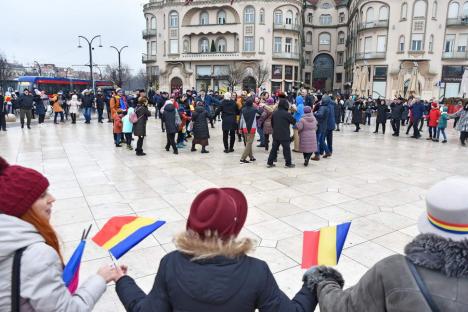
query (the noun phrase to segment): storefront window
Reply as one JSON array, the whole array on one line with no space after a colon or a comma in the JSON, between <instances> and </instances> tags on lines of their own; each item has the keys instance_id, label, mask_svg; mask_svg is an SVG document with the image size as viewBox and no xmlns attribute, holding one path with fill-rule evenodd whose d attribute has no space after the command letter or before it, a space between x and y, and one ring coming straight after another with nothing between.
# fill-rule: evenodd
<instances>
[{"instance_id":1,"label":"storefront window","mask_svg":"<svg viewBox=\"0 0 468 312\"><path fill-rule=\"evenodd\" d=\"M285 66L285 80L292 80L293 78L293 67L291 66Z\"/></svg>"},{"instance_id":2,"label":"storefront window","mask_svg":"<svg viewBox=\"0 0 468 312\"><path fill-rule=\"evenodd\" d=\"M282 65L272 65L272 79L282 79Z\"/></svg>"}]
</instances>

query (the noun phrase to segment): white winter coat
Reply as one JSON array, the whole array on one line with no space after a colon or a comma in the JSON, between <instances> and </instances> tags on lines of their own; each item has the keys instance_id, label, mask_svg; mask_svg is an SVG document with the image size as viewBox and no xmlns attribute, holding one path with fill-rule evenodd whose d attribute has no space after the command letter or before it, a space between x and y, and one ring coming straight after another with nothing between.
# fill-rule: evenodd
<instances>
[{"instance_id":1,"label":"white winter coat","mask_svg":"<svg viewBox=\"0 0 468 312\"><path fill-rule=\"evenodd\" d=\"M51 312L56 311L78 312L91 311L98 300L106 290L106 282L101 276L97 275L92 276L83 282L77 290L74 295L70 294L62 279L63 268L58 255L54 249L45 243L44 239L37 231L33 225L18 218L0 213L0 311L11 311L11 284L13 257L16 250L25 247L21 260L20 285L21 311Z\"/></svg>"},{"instance_id":2,"label":"white winter coat","mask_svg":"<svg viewBox=\"0 0 468 312\"><path fill-rule=\"evenodd\" d=\"M81 103L78 99L77 95L73 95L71 100L68 101L68 105L70 106L69 112L70 114L73 113L78 114L79 112L79 108L81 104Z\"/></svg>"}]
</instances>

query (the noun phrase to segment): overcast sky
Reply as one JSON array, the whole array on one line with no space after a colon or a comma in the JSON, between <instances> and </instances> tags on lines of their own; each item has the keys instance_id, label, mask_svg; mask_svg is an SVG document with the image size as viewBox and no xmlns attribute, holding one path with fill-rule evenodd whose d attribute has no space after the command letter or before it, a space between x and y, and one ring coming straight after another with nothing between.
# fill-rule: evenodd
<instances>
[{"instance_id":1,"label":"overcast sky","mask_svg":"<svg viewBox=\"0 0 468 312\"><path fill-rule=\"evenodd\" d=\"M140 35L145 26L145 22L142 11L143 5L148 0L4 0L0 0L0 53L4 54L9 61L15 61L25 64L30 64L34 61L41 63L51 63L61 66L80 65L89 63L89 57L88 46L82 41L83 48L78 50L78 34L90 38L99 33L102 37L102 48L98 48L98 39L93 55L93 62L98 65L117 64L117 52L113 49L109 48L110 44L119 47L126 45L130 46L122 51L122 63L128 64L135 74L142 67L141 56L145 49L145 42ZM85 66L73 68L86 70Z\"/></svg>"}]
</instances>

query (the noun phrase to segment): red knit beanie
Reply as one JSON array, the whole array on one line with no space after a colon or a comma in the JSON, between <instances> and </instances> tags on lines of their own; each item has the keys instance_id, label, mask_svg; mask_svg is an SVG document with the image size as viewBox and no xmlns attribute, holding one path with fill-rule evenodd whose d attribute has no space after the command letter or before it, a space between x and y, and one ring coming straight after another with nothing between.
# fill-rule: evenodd
<instances>
[{"instance_id":1,"label":"red knit beanie","mask_svg":"<svg viewBox=\"0 0 468 312\"><path fill-rule=\"evenodd\" d=\"M35 170L15 165L12 166L8 164L6 160L0 157L0 212L11 216L20 217L30 209L33 203L47 190L49 183L47 179L42 174Z\"/></svg>"}]
</instances>

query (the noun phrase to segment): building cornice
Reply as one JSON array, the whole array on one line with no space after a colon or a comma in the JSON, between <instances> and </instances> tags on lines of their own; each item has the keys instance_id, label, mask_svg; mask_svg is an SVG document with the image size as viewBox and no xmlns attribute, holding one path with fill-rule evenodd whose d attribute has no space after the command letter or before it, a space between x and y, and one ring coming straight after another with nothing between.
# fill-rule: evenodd
<instances>
[{"instance_id":1,"label":"building cornice","mask_svg":"<svg viewBox=\"0 0 468 312\"><path fill-rule=\"evenodd\" d=\"M165 0L161 1L155 2L150 2L144 5L143 10L146 13L148 10L165 8L188 7L204 7L208 5L231 5L231 0L200 0L195 1L188 5L185 4L185 0L176 0L172 1ZM251 4L255 2L259 2L267 6L269 2L270 3L291 4L296 5L301 8L304 6L303 1L297 0L265 0L261 1L243 0L234 0L233 6L238 3Z\"/></svg>"}]
</instances>

